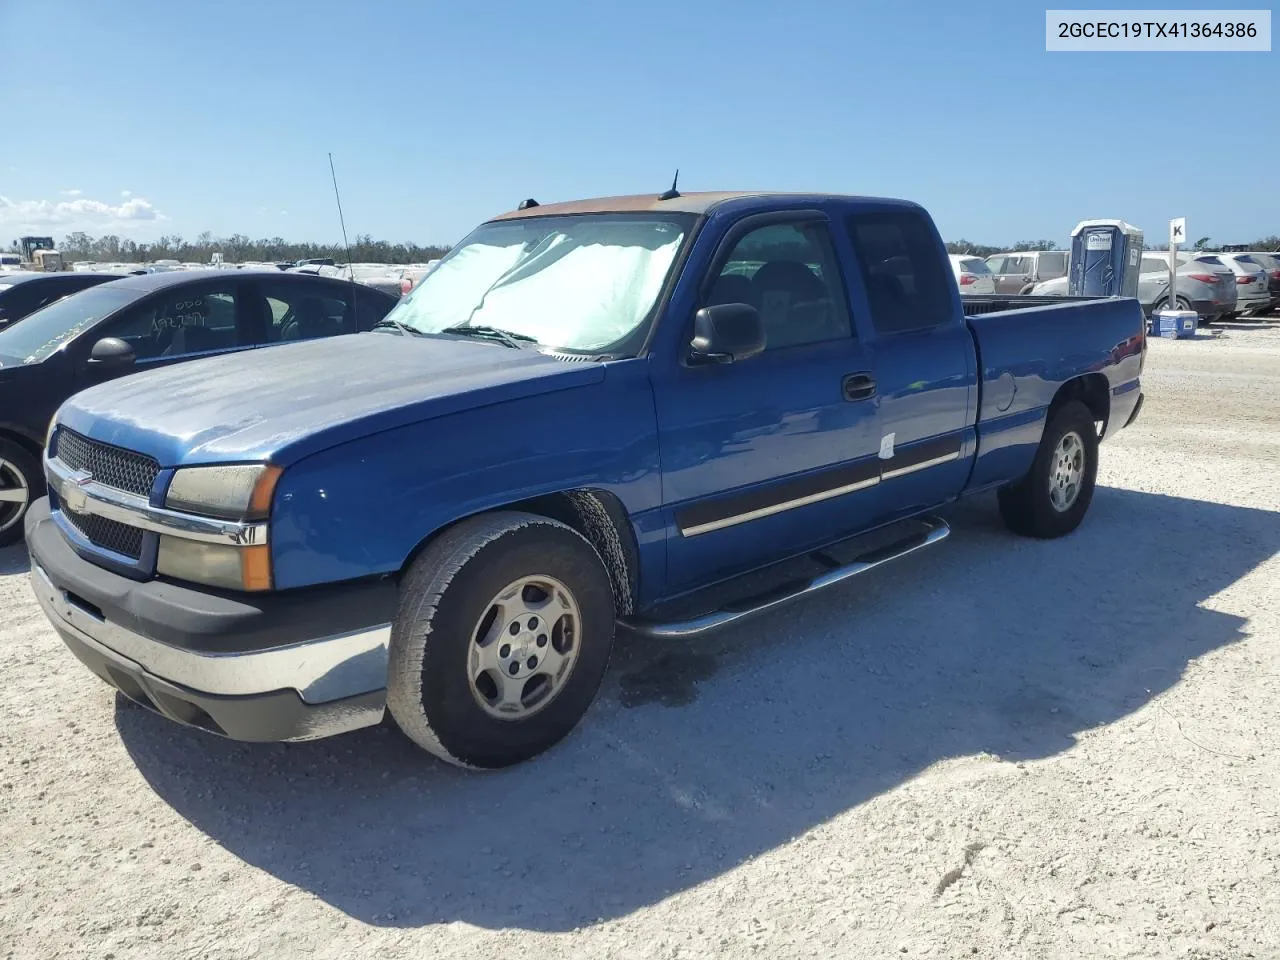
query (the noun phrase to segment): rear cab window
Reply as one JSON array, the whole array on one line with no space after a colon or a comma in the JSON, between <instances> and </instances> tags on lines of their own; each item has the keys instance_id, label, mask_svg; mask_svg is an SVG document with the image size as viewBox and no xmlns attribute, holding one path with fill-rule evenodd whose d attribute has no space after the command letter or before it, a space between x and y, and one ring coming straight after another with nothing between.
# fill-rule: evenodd
<instances>
[{"instance_id":1,"label":"rear cab window","mask_svg":"<svg viewBox=\"0 0 1280 960\"><path fill-rule=\"evenodd\" d=\"M910 209L853 214L846 221L867 299L873 327L881 336L923 331L947 325L955 321L956 312L951 293L954 283L938 245L935 233L923 214Z\"/></svg>"}]
</instances>

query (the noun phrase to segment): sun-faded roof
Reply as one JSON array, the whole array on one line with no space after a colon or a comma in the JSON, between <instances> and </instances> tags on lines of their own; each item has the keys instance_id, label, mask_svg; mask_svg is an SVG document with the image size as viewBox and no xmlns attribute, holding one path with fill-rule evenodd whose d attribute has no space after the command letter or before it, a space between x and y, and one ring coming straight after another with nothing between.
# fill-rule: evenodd
<instances>
[{"instance_id":1,"label":"sun-faded roof","mask_svg":"<svg viewBox=\"0 0 1280 960\"><path fill-rule=\"evenodd\" d=\"M668 200L661 200L659 194L632 195L596 198L545 204L508 212L492 218L496 220L516 219L525 217L601 213L642 212L666 212L704 214L714 205L729 200L745 197L780 196L784 194L767 191L723 191L719 192L689 192Z\"/></svg>"}]
</instances>

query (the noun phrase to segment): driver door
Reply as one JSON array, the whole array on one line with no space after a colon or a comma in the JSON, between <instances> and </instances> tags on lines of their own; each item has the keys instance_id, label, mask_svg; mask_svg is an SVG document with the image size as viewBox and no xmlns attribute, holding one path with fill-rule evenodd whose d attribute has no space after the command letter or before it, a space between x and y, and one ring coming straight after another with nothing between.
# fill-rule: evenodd
<instances>
[{"instance_id":1,"label":"driver door","mask_svg":"<svg viewBox=\"0 0 1280 960\"><path fill-rule=\"evenodd\" d=\"M699 307L715 303L745 302L759 309L769 338L764 353L732 364L689 365L686 352L653 370L667 528L668 592L688 589L837 538L868 524L876 505L860 492L874 486L879 474L877 410L873 357L854 335L845 287L826 215L814 210L750 217L731 228L700 287Z\"/></svg>"},{"instance_id":2,"label":"driver door","mask_svg":"<svg viewBox=\"0 0 1280 960\"><path fill-rule=\"evenodd\" d=\"M141 371L201 357L233 352L251 347L261 342L262 332L260 318L246 310L241 281L229 277L198 283L185 283L160 291L106 320L78 342L81 376L86 385ZM91 360L90 354L95 343L106 337L120 338L133 348L136 360L131 365L106 368Z\"/></svg>"}]
</instances>

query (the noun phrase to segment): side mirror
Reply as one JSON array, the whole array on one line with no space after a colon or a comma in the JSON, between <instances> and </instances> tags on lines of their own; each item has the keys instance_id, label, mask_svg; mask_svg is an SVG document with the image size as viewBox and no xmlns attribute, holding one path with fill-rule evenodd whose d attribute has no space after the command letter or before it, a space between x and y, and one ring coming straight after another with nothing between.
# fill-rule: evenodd
<instances>
[{"instance_id":1,"label":"side mirror","mask_svg":"<svg viewBox=\"0 0 1280 960\"><path fill-rule=\"evenodd\" d=\"M107 337L96 342L92 349L89 362L93 366L108 369L117 369L131 365L135 362L136 356L133 347L123 340L112 337Z\"/></svg>"},{"instance_id":2,"label":"side mirror","mask_svg":"<svg viewBox=\"0 0 1280 960\"><path fill-rule=\"evenodd\" d=\"M725 364L748 359L762 353L767 345L767 337L762 318L755 307L740 302L707 306L698 310L694 319L694 335L690 343L690 362Z\"/></svg>"}]
</instances>

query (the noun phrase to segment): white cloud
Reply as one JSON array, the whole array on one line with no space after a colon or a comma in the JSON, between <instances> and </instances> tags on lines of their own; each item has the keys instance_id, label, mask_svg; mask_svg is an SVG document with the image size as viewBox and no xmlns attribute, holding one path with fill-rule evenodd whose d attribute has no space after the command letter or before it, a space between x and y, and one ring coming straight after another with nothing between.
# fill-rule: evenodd
<instances>
[{"instance_id":1,"label":"white cloud","mask_svg":"<svg viewBox=\"0 0 1280 960\"><path fill-rule=\"evenodd\" d=\"M120 195L125 198L132 197L132 191L125 189L120 191Z\"/></svg>"},{"instance_id":2,"label":"white cloud","mask_svg":"<svg viewBox=\"0 0 1280 960\"><path fill-rule=\"evenodd\" d=\"M132 197L117 205L81 197L61 201L39 200L13 200L0 194L0 227L36 230L55 228L88 231L110 229L126 232L144 223L166 219L149 201L140 197Z\"/></svg>"},{"instance_id":3,"label":"white cloud","mask_svg":"<svg viewBox=\"0 0 1280 960\"><path fill-rule=\"evenodd\" d=\"M79 189L67 189L61 191L62 195L73 197L77 197L81 195L83 191Z\"/></svg>"}]
</instances>

